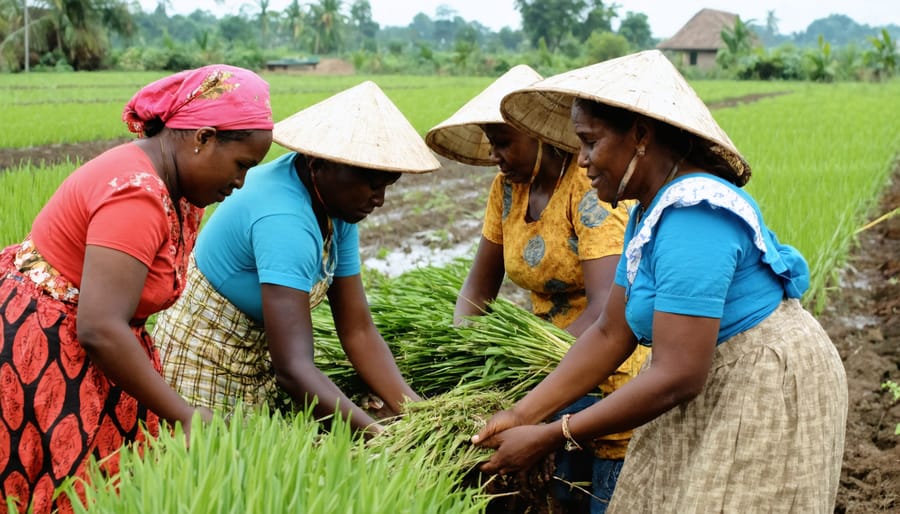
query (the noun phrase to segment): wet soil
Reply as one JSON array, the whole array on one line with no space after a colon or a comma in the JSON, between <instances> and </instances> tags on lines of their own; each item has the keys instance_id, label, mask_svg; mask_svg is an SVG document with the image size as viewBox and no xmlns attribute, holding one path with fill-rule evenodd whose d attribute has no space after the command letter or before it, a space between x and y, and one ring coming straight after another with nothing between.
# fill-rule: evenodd
<instances>
[{"instance_id":1,"label":"wet soil","mask_svg":"<svg viewBox=\"0 0 900 514\"><path fill-rule=\"evenodd\" d=\"M849 381L850 403L844 464L835 513L860 514L900 511L900 436L893 433L900 420L900 405L880 386L887 378L900 382L900 215L859 233L857 244L836 285L827 308L819 317L841 354ZM477 168L442 160L443 168L433 174L407 175L389 189L385 206L360 224L362 261L381 265L382 272L395 275L412 265L441 261L441 255L450 251L471 255L480 233L480 221L494 170ZM53 145L18 150L0 149L0 171L24 160L51 163L80 158L86 159L120 142L116 140L75 144ZM900 171L899 167L872 218L897 208L900 203ZM504 294L513 294L514 288L504 287Z\"/></svg>"},{"instance_id":2,"label":"wet soil","mask_svg":"<svg viewBox=\"0 0 900 514\"><path fill-rule=\"evenodd\" d=\"M844 462L836 512L849 513L900 512L900 434L894 433L900 423L900 402L894 402L891 394L880 385L889 379L900 384L900 215L859 233L857 246L853 251L846 267L841 271L839 280L825 310L819 318L837 347L844 363L848 379L850 404ZM889 187L885 189L873 219L900 207L900 168L897 168Z\"/></svg>"}]
</instances>

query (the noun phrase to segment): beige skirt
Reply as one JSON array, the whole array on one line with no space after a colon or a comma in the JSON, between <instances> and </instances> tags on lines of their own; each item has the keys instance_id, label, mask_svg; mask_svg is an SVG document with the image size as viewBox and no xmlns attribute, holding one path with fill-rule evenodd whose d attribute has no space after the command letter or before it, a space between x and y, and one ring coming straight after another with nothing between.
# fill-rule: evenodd
<instances>
[{"instance_id":1,"label":"beige skirt","mask_svg":"<svg viewBox=\"0 0 900 514\"><path fill-rule=\"evenodd\" d=\"M160 353L164 377L171 386L191 404L227 413L231 411L239 399L245 406L259 407L274 396L276 385L263 327L255 323L215 290L196 266L192 258L188 269L187 286L181 297L169 308L158 315L153 331L153 339Z\"/></svg>"},{"instance_id":2,"label":"beige skirt","mask_svg":"<svg viewBox=\"0 0 900 514\"><path fill-rule=\"evenodd\" d=\"M832 513L840 477L849 394L843 364L832 342L817 321L795 300L785 300L775 312L757 326L718 345L706 386L699 396L635 430L608 512L621 513Z\"/></svg>"}]
</instances>

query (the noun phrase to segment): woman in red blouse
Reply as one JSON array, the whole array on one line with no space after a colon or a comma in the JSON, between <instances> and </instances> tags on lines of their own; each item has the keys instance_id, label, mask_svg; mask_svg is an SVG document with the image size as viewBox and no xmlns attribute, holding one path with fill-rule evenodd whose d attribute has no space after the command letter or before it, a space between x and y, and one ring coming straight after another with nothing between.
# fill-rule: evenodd
<instances>
[{"instance_id":1,"label":"woman in red blouse","mask_svg":"<svg viewBox=\"0 0 900 514\"><path fill-rule=\"evenodd\" d=\"M111 149L76 169L61 185L38 215L26 240L0 251L0 486L4 499L15 497L22 513L32 504L35 513L71 510L68 498L53 499L53 491L69 476L84 477L89 456L104 459L124 444L142 438L142 428L157 435L160 419L189 428L195 411L205 418L212 414L189 405L161 378L159 357L143 324L148 316L171 305L182 292L186 265L206 205L219 201L242 185L247 170L263 159L271 145L273 125L267 83L251 71L225 65L212 65L163 78L141 89L127 105L122 118L140 139ZM103 462L109 472L118 471L115 458Z\"/></svg>"}]
</instances>

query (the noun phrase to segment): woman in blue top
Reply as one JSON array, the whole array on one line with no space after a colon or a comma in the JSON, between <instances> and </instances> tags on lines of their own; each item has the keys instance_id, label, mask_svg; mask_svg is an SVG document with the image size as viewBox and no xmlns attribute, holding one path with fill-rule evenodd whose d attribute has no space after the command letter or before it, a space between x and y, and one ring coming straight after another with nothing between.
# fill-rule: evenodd
<instances>
[{"instance_id":1,"label":"woman in blue top","mask_svg":"<svg viewBox=\"0 0 900 514\"><path fill-rule=\"evenodd\" d=\"M363 381L385 402L386 414L400 413L403 401L420 399L401 376L391 352L372 321L360 276L357 223L383 204L386 189L404 174L435 171L440 166L414 128L374 83L364 82L275 124L273 141L294 151L249 171L244 188L219 206L199 235L186 290L180 301L159 316L155 329L166 379L190 401L227 414L239 400L246 406L257 406L272 400L279 386L300 406L316 400L315 415L322 418L339 412L369 436L382 429L369 414L355 404L313 363L313 335L310 311L327 296L340 342Z\"/></svg>"},{"instance_id":2,"label":"woman in blue top","mask_svg":"<svg viewBox=\"0 0 900 514\"><path fill-rule=\"evenodd\" d=\"M740 188L751 178L749 166L687 83L660 52L646 51L555 76L504 97L502 110L509 123L553 142L573 144L572 134L559 127L573 127L580 147L579 158L600 198L613 204L624 198L639 200L626 229L625 246L605 313L576 342L557 368L513 408L496 414L472 441L498 450L481 468L486 472L509 473L522 469L559 447L576 448L599 435L636 428L608 512L832 512L840 474L847 408L847 384L840 358L824 330L797 300L808 286L808 265L794 248L781 244L766 226L754 200ZM652 346L651 356L637 377L590 408L549 424L534 424L589 391L616 368L637 344Z\"/></svg>"}]
</instances>

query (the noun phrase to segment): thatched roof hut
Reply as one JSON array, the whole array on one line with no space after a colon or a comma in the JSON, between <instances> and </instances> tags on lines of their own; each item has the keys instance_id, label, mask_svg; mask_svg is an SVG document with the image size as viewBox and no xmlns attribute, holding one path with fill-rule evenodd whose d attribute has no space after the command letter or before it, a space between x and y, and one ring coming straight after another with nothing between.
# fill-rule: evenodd
<instances>
[{"instance_id":1,"label":"thatched roof hut","mask_svg":"<svg viewBox=\"0 0 900 514\"><path fill-rule=\"evenodd\" d=\"M724 29L733 27L738 17L736 14L718 10L705 8L698 12L671 38L660 43L657 47L671 56L675 54L674 62L683 66L691 66L703 69L709 69L715 66L715 58L719 49L725 47L720 35Z\"/></svg>"}]
</instances>

